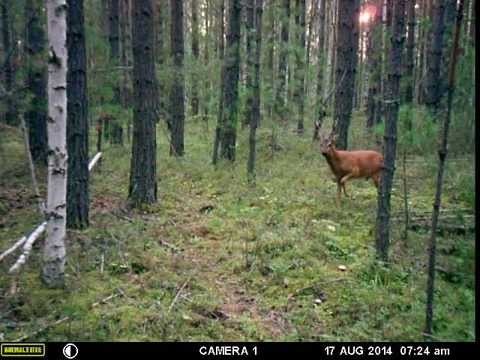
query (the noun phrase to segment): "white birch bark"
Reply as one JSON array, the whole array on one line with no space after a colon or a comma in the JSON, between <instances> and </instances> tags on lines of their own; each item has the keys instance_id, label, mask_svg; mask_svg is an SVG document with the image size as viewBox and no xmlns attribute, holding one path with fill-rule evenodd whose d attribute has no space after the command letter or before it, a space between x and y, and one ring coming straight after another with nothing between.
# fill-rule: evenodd
<instances>
[{"instance_id":1,"label":"white birch bark","mask_svg":"<svg viewBox=\"0 0 480 360\"><path fill-rule=\"evenodd\" d=\"M66 0L46 0L49 59L48 60L48 121L47 125L48 137L48 190L46 215L47 221L47 235L44 247L43 259L42 278L46 285L52 287L61 287L64 283L66 220L67 157L66 137L67 103L67 95L66 90L67 78L66 13L67 8Z\"/></svg>"}]
</instances>

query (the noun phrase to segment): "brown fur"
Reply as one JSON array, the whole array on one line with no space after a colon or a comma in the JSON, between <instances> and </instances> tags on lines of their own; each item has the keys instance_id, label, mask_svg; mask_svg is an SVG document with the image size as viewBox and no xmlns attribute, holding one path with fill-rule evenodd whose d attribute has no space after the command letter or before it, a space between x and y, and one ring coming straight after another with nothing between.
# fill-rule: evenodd
<instances>
[{"instance_id":1,"label":"brown fur","mask_svg":"<svg viewBox=\"0 0 480 360\"><path fill-rule=\"evenodd\" d=\"M346 192L345 184L347 180L357 178L372 178L374 184L378 189L381 172L383 168L383 156L376 151L370 150L345 151L336 149L334 140L328 139L321 144L321 150L322 154L326 159L332 172L335 176L337 184L337 205L339 202L342 187L345 195L348 196Z\"/></svg>"}]
</instances>

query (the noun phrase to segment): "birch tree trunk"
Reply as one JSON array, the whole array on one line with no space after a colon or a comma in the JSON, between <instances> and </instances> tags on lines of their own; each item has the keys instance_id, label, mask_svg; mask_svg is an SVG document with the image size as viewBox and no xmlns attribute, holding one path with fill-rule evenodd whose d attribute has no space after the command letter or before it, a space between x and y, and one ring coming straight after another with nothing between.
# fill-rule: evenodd
<instances>
[{"instance_id":1,"label":"birch tree trunk","mask_svg":"<svg viewBox=\"0 0 480 360\"><path fill-rule=\"evenodd\" d=\"M45 241L43 257L42 279L48 287L62 287L64 283L66 219L67 160L66 135L67 105L67 45L66 41L67 27L66 19L67 11L66 0L46 0L47 12L47 25L49 54L48 67L48 116L49 120L47 125L48 137L48 190L46 215L47 219L47 236Z\"/></svg>"}]
</instances>

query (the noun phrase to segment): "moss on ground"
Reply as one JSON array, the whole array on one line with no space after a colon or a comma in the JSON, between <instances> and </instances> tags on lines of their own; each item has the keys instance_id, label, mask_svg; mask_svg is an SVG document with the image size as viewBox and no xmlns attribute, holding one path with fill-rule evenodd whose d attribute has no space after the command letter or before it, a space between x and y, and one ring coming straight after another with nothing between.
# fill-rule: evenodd
<instances>
[{"instance_id":1,"label":"moss on ground","mask_svg":"<svg viewBox=\"0 0 480 360\"><path fill-rule=\"evenodd\" d=\"M268 127L258 130L257 186L253 188L246 183L247 133L240 133L236 165L221 164L216 170L210 164L211 142L203 124L188 124L185 159L169 158L164 131L158 130L158 161L159 203L134 212L126 209L130 149L107 145L102 165L93 171L91 179L91 227L84 231L70 231L67 242L66 290L47 290L38 278L42 241L35 245L31 259L16 280L6 274L13 257L0 264L0 340L14 340L66 316L72 320L45 329L28 339L39 341L91 340L162 341L254 340L301 341L423 340L424 315L428 232L409 232L407 241L403 239L401 168L398 164L392 197L391 266L385 269L374 262L374 235L376 191L371 182L353 181L346 186L354 199L343 199L340 209L335 206L336 187L325 161L311 142L309 133L300 138L290 130L276 129L281 150L272 154L269 147L270 133ZM434 334L436 339L474 341L474 234L439 236L438 273L436 286ZM5 248L38 221L20 136L14 132L2 143L0 177L0 250ZM448 161L443 202L445 209L473 209L474 189L473 160ZM433 199L436 161L433 153L429 156L411 155L407 171L411 206L416 211L430 211ZM13 280L17 286L15 295L8 295ZM352 139L360 138L360 130L354 127ZM119 293L102 304L102 299ZM346 271L338 270L344 264Z\"/></svg>"}]
</instances>

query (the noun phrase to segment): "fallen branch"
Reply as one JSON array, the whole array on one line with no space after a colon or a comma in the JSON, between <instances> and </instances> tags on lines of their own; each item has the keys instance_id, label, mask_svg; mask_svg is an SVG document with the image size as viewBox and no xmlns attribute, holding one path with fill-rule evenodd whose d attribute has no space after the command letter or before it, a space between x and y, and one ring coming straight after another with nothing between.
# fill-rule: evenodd
<instances>
[{"instance_id":1,"label":"fallen branch","mask_svg":"<svg viewBox=\"0 0 480 360\"><path fill-rule=\"evenodd\" d=\"M167 314L168 315L172 309L174 305L178 299L181 293L190 280L191 278L190 276L184 283L178 291L175 297L171 303L168 309Z\"/></svg>"},{"instance_id":2,"label":"fallen branch","mask_svg":"<svg viewBox=\"0 0 480 360\"><path fill-rule=\"evenodd\" d=\"M92 169L96 164L100 158L102 154L101 152L98 152L92 159L89 164L88 166L88 170L91 171Z\"/></svg>"},{"instance_id":3,"label":"fallen branch","mask_svg":"<svg viewBox=\"0 0 480 360\"><path fill-rule=\"evenodd\" d=\"M9 270L9 273L12 274L18 271L19 269L27 260L34 242L42 235L46 228L47 222L45 221L32 232L28 237L23 247L23 252L17 260L14 265L13 264Z\"/></svg>"},{"instance_id":4,"label":"fallen branch","mask_svg":"<svg viewBox=\"0 0 480 360\"><path fill-rule=\"evenodd\" d=\"M104 304L117 297L126 295L125 294L124 291L120 288L118 288L116 289L117 293L112 294L109 296L99 301L92 304L90 308L92 309L102 304Z\"/></svg>"},{"instance_id":5,"label":"fallen branch","mask_svg":"<svg viewBox=\"0 0 480 360\"><path fill-rule=\"evenodd\" d=\"M10 248L0 255L0 261L4 259L8 255L12 253L24 243L23 252L12 267L8 270L10 274L17 272L21 266L25 263L28 258L29 254L34 243L43 233L46 229L46 223L48 222L44 221L33 230L30 235L23 237L19 240ZM103 153L99 152L93 158L88 165L89 171L93 168L100 158Z\"/></svg>"},{"instance_id":6,"label":"fallen branch","mask_svg":"<svg viewBox=\"0 0 480 360\"><path fill-rule=\"evenodd\" d=\"M0 256L0 261L1 261L7 256L14 251L23 244L24 244L28 237L24 236L18 240L12 247L3 252Z\"/></svg>"},{"instance_id":7,"label":"fallen branch","mask_svg":"<svg viewBox=\"0 0 480 360\"><path fill-rule=\"evenodd\" d=\"M55 322L48 324L44 326L32 333L28 335L23 336L13 341L16 342L22 342L40 333L48 328L49 328L62 323L70 319L70 316L66 316L66 317L60 319L55 321Z\"/></svg>"}]
</instances>

